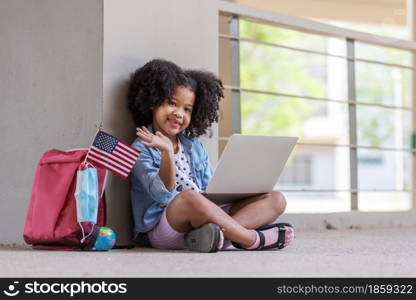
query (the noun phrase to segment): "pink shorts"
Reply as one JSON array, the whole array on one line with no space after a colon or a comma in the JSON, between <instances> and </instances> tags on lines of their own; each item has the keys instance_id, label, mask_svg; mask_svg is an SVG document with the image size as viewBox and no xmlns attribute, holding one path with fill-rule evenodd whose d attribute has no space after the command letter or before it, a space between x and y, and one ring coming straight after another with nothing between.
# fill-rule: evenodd
<instances>
[{"instance_id":1,"label":"pink shorts","mask_svg":"<svg viewBox=\"0 0 416 300\"><path fill-rule=\"evenodd\" d=\"M172 228L167 219L166 214L166 209L165 209L158 224L151 230L147 234L150 243L152 247L162 249L186 249L185 245L184 238L185 233L181 233ZM220 207L228 214L231 207L231 204Z\"/></svg>"}]
</instances>

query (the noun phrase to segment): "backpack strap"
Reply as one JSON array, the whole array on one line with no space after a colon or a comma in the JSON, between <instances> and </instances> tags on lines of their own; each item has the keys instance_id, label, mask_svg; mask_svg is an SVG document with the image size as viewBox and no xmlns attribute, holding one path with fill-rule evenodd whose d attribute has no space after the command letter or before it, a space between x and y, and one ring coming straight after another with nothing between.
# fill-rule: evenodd
<instances>
[{"instance_id":1,"label":"backpack strap","mask_svg":"<svg viewBox=\"0 0 416 300\"><path fill-rule=\"evenodd\" d=\"M96 226L95 225L90 235L88 242L86 244L81 250L88 251L92 250L93 246L94 246L97 239L100 231L100 227Z\"/></svg>"}]
</instances>

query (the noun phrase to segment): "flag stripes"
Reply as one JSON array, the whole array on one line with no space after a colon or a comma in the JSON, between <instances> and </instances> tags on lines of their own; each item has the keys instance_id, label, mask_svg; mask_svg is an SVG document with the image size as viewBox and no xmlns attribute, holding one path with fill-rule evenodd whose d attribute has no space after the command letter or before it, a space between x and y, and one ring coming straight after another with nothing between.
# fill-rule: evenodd
<instances>
[{"instance_id":1,"label":"flag stripes","mask_svg":"<svg viewBox=\"0 0 416 300\"><path fill-rule=\"evenodd\" d=\"M96 136L93 143L88 152L87 157L87 161L98 164L123 178L127 178L127 177L134 165L140 154L140 152L123 141L108 134L102 131L99 131Z\"/></svg>"}]
</instances>

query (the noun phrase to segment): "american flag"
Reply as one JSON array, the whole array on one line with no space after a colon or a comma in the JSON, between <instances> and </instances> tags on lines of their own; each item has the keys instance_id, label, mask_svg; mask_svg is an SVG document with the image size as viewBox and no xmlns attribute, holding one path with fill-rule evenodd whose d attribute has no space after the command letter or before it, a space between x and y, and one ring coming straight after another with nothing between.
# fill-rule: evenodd
<instances>
[{"instance_id":1,"label":"american flag","mask_svg":"<svg viewBox=\"0 0 416 300\"><path fill-rule=\"evenodd\" d=\"M94 141L87 154L87 162L99 165L111 171L125 179L127 177L139 156L140 155L140 151L132 147L125 142L102 131L99 131L95 137Z\"/></svg>"}]
</instances>

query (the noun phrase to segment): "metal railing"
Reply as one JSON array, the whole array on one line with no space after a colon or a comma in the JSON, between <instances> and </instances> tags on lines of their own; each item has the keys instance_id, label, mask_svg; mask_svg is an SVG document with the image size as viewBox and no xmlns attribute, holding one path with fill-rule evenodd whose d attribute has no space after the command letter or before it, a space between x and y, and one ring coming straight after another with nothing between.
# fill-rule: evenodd
<instances>
[{"instance_id":1,"label":"metal railing","mask_svg":"<svg viewBox=\"0 0 416 300\"><path fill-rule=\"evenodd\" d=\"M414 101L411 107L357 101L356 97L355 76L355 63L360 62L404 69L412 71L411 76L416 69L414 65L410 66L360 58L355 57L355 41L408 51L413 54L416 49L416 42L393 39L342 28L313 21L260 10L229 2L220 1L220 15L229 17L229 34L220 33L218 38L230 41L231 61L231 84L223 86L231 92L232 109L233 113L232 128L232 133L241 133L241 93L264 94L283 97L294 98L325 102L340 103L348 105L349 132L349 144L298 143L298 145L328 147L344 147L349 149L350 179L350 188L342 190L328 189L305 189L291 190L298 192L320 192L324 191L333 192L349 192L351 196L351 210L358 210L358 192L362 191L407 192L412 192L414 200L415 184L412 180L412 189L358 189L358 149L369 149L385 151L400 151L414 154L416 149L412 148L366 146L357 144L357 106L359 105L401 110L410 112L413 119L416 110ZM240 86L240 54L239 45L242 42L256 44L299 52L339 58L347 61L347 81L348 98L343 100L283 93L270 91L244 88ZM257 23L276 26L327 37L343 38L346 42L346 55L337 55L325 52L305 49L243 37L239 33L239 18ZM224 141L229 137L219 137ZM415 101L412 94L411 100ZM416 131L413 127L412 133Z\"/></svg>"}]
</instances>

